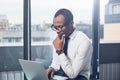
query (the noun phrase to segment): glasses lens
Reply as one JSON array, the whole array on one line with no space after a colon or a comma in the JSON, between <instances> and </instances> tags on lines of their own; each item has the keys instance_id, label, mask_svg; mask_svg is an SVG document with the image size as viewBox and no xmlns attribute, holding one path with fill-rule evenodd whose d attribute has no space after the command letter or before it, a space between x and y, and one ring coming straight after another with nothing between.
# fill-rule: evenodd
<instances>
[{"instance_id":1,"label":"glasses lens","mask_svg":"<svg viewBox=\"0 0 120 80\"><path fill-rule=\"evenodd\" d=\"M55 30L60 30L65 26L62 25L58 26L54 26L52 23L51 28L52 30L57 31Z\"/></svg>"},{"instance_id":2,"label":"glasses lens","mask_svg":"<svg viewBox=\"0 0 120 80\"><path fill-rule=\"evenodd\" d=\"M55 31L56 30L53 24L51 25L51 29Z\"/></svg>"}]
</instances>

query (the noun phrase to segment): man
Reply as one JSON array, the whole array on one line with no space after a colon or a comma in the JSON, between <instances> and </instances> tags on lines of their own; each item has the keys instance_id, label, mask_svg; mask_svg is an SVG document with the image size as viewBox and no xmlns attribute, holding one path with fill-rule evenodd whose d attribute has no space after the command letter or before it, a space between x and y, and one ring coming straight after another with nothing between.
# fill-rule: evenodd
<instances>
[{"instance_id":1,"label":"man","mask_svg":"<svg viewBox=\"0 0 120 80\"><path fill-rule=\"evenodd\" d=\"M56 13L53 20L53 26L52 24L51 28L56 31L58 35L57 36L55 40L53 42L54 48L56 49L56 53L53 53L53 58L52 63L48 69L46 71L47 75L53 78L54 74L65 76L69 78L69 80L89 80L90 72L91 61L92 51L92 45L90 41L86 35L80 31L77 31L73 26L74 22L73 21L73 16L71 12L67 9L61 9L56 12Z\"/></svg>"}]
</instances>

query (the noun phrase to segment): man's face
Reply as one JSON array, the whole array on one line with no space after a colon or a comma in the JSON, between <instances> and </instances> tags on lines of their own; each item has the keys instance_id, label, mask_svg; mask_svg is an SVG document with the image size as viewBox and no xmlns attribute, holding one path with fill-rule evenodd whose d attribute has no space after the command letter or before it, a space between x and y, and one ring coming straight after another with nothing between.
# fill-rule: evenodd
<instances>
[{"instance_id":1,"label":"man's face","mask_svg":"<svg viewBox=\"0 0 120 80\"><path fill-rule=\"evenodd\" d=\"M53 22L54 26L57 30L56 31L59 37L61 38L61 37L64 33L66 36L67 32L67 28L64 24L64 20L65 20L64 16L61 14L59 15L53 19ZM58 28L60 29L57 29Z\"/></svg>"}]
</instances>

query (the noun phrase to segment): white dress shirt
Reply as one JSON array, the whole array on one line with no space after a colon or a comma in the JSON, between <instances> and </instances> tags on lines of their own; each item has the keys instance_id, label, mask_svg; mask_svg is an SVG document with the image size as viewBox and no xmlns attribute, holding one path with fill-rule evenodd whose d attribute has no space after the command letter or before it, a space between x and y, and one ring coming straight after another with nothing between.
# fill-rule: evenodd
<instances>
[{"instance_id":1,"label":"white dress shirt","mask_svg":"<svg viewBox=\"0 0 120 80\"><path fill-rule=\"evenodd\" d=\"M68 37L70 38L68 43L67 56L64 54L62 54L58 55L57 53L53 53L53 57L52 64L49 66L52 67L56 70L54 71L56 71L60 69L60 65L61 66L63 70L69 77L70 78L74 78L78 76L78 75L82 75L86 77L88 80L90 76L90 74L91 60L93 49L91 42L87 36L83 33L80 31L74 30L74 32Z\"/></svg>"}]
</instances>

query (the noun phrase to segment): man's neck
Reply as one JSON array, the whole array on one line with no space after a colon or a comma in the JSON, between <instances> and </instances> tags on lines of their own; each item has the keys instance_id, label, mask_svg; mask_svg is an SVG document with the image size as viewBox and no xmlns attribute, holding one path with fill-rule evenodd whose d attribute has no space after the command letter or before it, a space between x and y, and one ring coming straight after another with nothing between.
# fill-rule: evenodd
<instances>
[{"instance_id":1,"label":"man's neck","mask_svg":"<svg viewBox=\"0 0 120 80\"><path fill-rule=\"evenodd\" d=\"M65 37L68 37L74 32L75 28L74 28L69 32L68 36Z\"/></svg>"}]
</instances>

